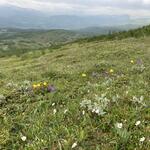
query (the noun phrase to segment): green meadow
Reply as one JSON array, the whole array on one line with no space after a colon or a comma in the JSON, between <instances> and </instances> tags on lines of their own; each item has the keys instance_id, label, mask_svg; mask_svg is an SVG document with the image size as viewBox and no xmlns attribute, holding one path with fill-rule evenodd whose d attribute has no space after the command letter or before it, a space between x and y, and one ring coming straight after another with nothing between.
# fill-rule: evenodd
<instances>
[{"instance_id":1,"label":"green meadow","mask_svg":"<svg viewBox=\"0 0 150 150\"><path fill-rule=\"evenodd\" d=\"M98 38L94 38L90 40L80 40L54 48L47 48L41 51L31 51L23 54L19 57L15 55L0 57L0 145L0 149L9 150L69 150L73 149L78 150L150 150L150 60L150 37L146 35L141 37L129 37L121 39L108 39L102 40Z\"/></svg>"}]
</instances>

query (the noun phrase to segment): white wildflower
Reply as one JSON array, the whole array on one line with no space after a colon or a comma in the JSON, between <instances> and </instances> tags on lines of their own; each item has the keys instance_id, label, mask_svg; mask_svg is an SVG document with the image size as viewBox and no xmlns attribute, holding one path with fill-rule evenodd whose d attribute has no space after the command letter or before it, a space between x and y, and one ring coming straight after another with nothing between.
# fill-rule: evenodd
<instances>
[{"instance_id":1,"label":"white wildflower","mask_svg":"<svg viewBox=\"0 0 150 150\"><path fill-rule=\"evenodd\" d=\"M97 110L94 109L92 109L92 113L93 113Z\"/></svg>"},{"instance_id":2,"label":"white wildflower","mask_svg":"<svg viewBox=\"0 0 150 150\"><path fill-rule=\"evenodd\" d=\"M137 126L141 124L141 121L137 121L135 124L135 126Z\"/></svg>"},{"instance_id":3,"label":"white wildflower","mask_svg":"<svg viewBox=\"0 0 150 150\"><path fill-rule=\"evenodd\" d=\"M52 103L52 106L55 106L55 103Z\"/></svg>"},{"instance_id":4,"label":"white wildflower","mask_svg":"<svg viewBox=\"0 0 150 150\"><path fill-rule=\"evenodd\" d=\"M8 87L12 87L13 85L13 83L7 83L6 86Z\"/></svg>"},{"instance_id":5,"label":"white wildflower","mask_svg":"<svg viewBox=\"0 0 150 150\"><path fill-rule=\"evenodd\" d=\"M82 114L85 115L85 111L83 109Z\"/></svg>"},{"instance_id":6,"label":"white wildflower","mask_svg":"<svg viewBox=\"0 0 150 150\"><path fill-rule=\"evenodd\" d=\"M77 146L77 142L73 143L72 148L71 146L72 149L76 147Z\"/></svg>"},{"instance_id":7,"label":"white wildflower","mask_svg":"<svg viewBox=\"0 0 150 150\"><path fill-rule=\"evenodd\" d=\"M99 114L100 112L99 108L98 110L97 108L95 111L96 114Z\"/></svg>"},{"instance_id":8,"label":"white wildflower","mask_svg":"<svg viewBox=\"0 0 150 150\"><path fill-rule=\"evenodd\" d=\"M140 142L144 142L145 141L145 137L141 137L143 138L140 138Z\"/></svg>"},{"instance_id":9,"label":"white wildflower","mask_svg":"<svg viewBox=\"0 0 150 150\"><path fill-rule=\"evenodd\" d=\"M53 114L56 114L57 110L55 108L53 111Z\"/></svg>"},{"instance_id":10,"label":"white wildflower","mask_svg":"<svg viewBox=\"0 0 150 150\"><path fill-rule=\"evenodd\" d=\"M26 141L27 137L25 136L21 136L21 140L24 141Z\"/></svg>"},{"instance_id":11,"label":"white wildflower","mask_svg":"<svg viewBox=\"0 0 150 150\"><path fill-rule=\"evenodd\" d=\"M124 126L123 125L122 123L116 123L116 127L120 129Z\"/></svg>"},{"instance_id":12,"label":"white wildflower","mask_svg":"<svg viewBox=\"0 0 150 150\"><path fill-rule=\"evenodd\" d=\"M68 109L65 109L64 112L65 115L68 111Z\"/></svg>"}]
</instances>

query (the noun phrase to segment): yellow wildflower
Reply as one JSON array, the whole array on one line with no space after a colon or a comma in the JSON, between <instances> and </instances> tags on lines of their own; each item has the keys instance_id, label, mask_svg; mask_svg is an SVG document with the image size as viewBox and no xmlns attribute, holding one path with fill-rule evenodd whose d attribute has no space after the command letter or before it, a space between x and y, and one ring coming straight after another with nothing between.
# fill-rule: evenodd
<instances>
[{"instance_id":1,"label":"yellow wildflower","mask_svg":"<svg viewBox=\"0 0 150 150\"><path fill-rule=\"evenodd\" d=\"M33 84L33 88L37 88L37 85L35 84Z\"/></svg>"},{"instance_id":2,"label":"yellow wildflower","mask_svg":"<svg viewBox=\"0 0 150 150\"><path fill-rule=\"evenodd\" d=\"M82 77L86 77L86 74L84 73L83 72Z\"/></svg>"},{"instance_id":3,"label":"yellow wildflower","mask_svg":"<svg viewBox=\"0 0 150 150\"><path fill-rule=\"evenodd\" d=\"M134 61L133 60L130 61L133 65Z\"/></svg>"},{"instance_id":4,"label":"yellow wildflower","mask_svg":"<svg viewBox=\"0 0 150 150\"><path fill-rule=\"evenodd\" d=\"M41 86L40 82L38 85L37 83L37 87L40 87Z\"/></svg>"},{"instance_id":5,"label":"yellow wildflower","mask_svg":"<svg viewBox=\"0 0 150 150\"><path fill-rule=\"evenodd\" d=\"M109 72L112 73L115 71L112 69L111 68Z\"/></svg>"},{"instance_id":6,"label":"yellow wildflower","mask_svg":"<svg viewBox=\"0 0 150 150\"><path fill-rule=\"evenodd\" d=\"M46 86L47 86L47 82L44 82L43 85Z\"/></svg>"}]
</instances>

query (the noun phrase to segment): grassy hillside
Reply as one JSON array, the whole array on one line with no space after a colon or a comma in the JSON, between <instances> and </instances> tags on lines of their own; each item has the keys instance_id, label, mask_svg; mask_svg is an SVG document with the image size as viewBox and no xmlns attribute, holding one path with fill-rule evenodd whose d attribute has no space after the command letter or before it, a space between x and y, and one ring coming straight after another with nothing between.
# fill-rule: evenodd
<instances>
[{"instance_id":1,"label":"grassy hillside","mask_svg":"<svg viewBox=\"0 0 150 150\"><path fill-rule=\"evenodd\" d=\"M86 34L95 36L106 35L119 32L123 31L127 31L132 29L136 29L142 26L143 25L130 24L126 24L126 25L110 26L96 27L92 27L84 28L76 30L77 31L80 33L86 33Z\"/></svg>"},{"instance_id":2,"label":"grassy hillside","mask_svg":"<svg viewBox=\"0 0 150 150\"><path fill-rule=\"evenodd\" d=\"M139 26L126 25L124 26L108 27L94 27L70 31L72 30L62 30L58 29L54 30L49 30L23 29L0 29L0 57L16 55L17 56L19 56L27 52L32 51L44 49L51 47L58 47L58 45L64 44L66 43L73 42L76 40L82 41L81 38L88 38L83 40L83 41L104 40L116 39L120 39L133 36L140 37L144 35L145 37L145 33L149 32L149 28L145 30L146 27L139 29L127 31L125 30L127 30L138 27ZM120 31L124 31L126 32L118 32ZM93 36L97 36L95 37L93 39ZM107 33L108 34L110 35L108 37ZM144 29L144 33L143 32Z\"/></svg>"},{"instance_id":3,"label":"grassy hillside","mask_svg":"<svg viewBox=\"0 0 150 150\"><path fill-rule=\"evenodd\" d=\"M40 30L26 29L28 30L22 29L0 29L0 57L16 55L17 56L19 56L30 51L41 50L43 49L43 51L47 48L54 48L60 47L60 45L68 43L77 40L80 42L101 40L102 41L112 40L117 39L121 39L131 37L139 37L146 36L150 34L150 27L148 26L138 29L126 31L127 30L133 28L135 28L135 26L131 26L125 25L127 26L107 27L101 27L97 28L97 27L81 29L82 30L76 30L72 31L66 30L58 30L60 29L52 30ZM123 32L118 32L120 31L125 31ZM110 35L105 35L108 34ZM83 40L80 39L82 38Z\"/></svg>"},{"instance_id":4,"label":"grassy hillside","mask_svg":"<svg viewBox=\"0 0 150 150\"><path fill-rule=\"evenodd\" d=\"M128 38L139 38L143 37L150 36L150 25L146 26L144 26L140 28L130 30L117 32L111 33L108 35L102 35L89 38L86 38L82 40L79 39L78 41L81 42L86 42L84 41L88 42L97 41L102 40L100 41L114 40L118 40Z\"/></svg>"},{"instance_id":5,"label":"grassy hillside","mask_svg":"<svg viewBox=\"0 0 150 150\"><path fill-rule=\"evenodd\" d=\"M150 98L150 41L150 37L142 37L140 38L128 38L120 40L115 40L107 41L93 40L71 43L54 50L50 49L45 50L44 53L39 51L27 53L19 57L0 58L0 112L1 116L0 129L0 149L27 150L64 150L76 149L79 150L146 150L150 149L150 128L149 124L150 116L149 102ZM143 33L148 34L146 30Z\"/></svg>"},{"instance_id":6,"label":"grassy hillside","mask_svg":"<svg viewBox=\"0 0 150 150\"><path fill-rule=\"evenodd\" d=\"M86 36L84 35L73 31L65 30L32 30L10 29L1 29L0 32L0 57L5 56L18 55L18 56L24 53L31 51L45 49L49 47L55 46L59 44L63 44L69 42L71 42L79 38L84 37Z\"/></svg>"}]
</instances>

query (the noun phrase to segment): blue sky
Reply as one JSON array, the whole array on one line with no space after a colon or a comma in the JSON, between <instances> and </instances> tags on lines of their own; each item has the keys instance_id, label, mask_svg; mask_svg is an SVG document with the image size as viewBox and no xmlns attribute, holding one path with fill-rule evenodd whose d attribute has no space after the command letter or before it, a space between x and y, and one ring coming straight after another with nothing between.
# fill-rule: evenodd
<instances>
[{"instance_id":1,"label":"blue sky","mask_svg":"<svg viewBox=\"0 0 150 150\"><path fill-rule=\"evenodd\" d=\"M0 5L12 5L25 8L33 8L31 9L39 10L44 12L48 12L54 14L72 14L95 15L104 14L115 15L119 15L126 14L131 16L132 17L146 17L146 16L150 17L150 0L0 0Z\"/></svg>"}]
</instances>

